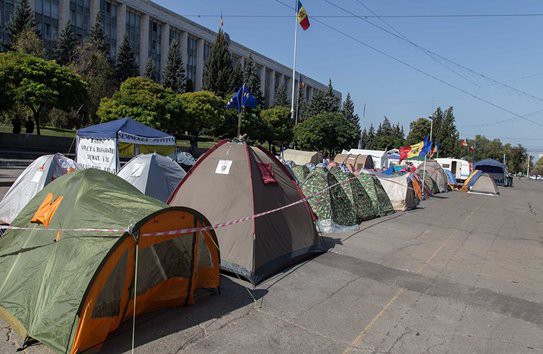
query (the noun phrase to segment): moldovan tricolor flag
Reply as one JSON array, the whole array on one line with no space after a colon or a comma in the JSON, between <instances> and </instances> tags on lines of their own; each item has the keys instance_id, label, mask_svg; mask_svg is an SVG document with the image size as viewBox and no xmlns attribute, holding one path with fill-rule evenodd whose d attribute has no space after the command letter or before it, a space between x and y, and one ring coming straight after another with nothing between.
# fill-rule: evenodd
<instances>
[{"instance_id":1,"label":"moldovan tricolor flag","mask_svg":"<svg viewBox=\"0 0 543 354\"><path fill-rule=\"evenodd\" d=\"M305 9L301 3L302 2L298 1L297 8L297 18L299 23L303 30L307 30L310 26L309 18Z\"/></svg>"},{"instance_id":2,"label":"moldovan tricolor flag","mask_svg":"<svg viewBox=\"0 0 543 354\"><path fill-rule=\"evenodd\" d=\"M400 162L408 158L419 156L425 145L425 141L422 141L418 143L413 145L408 146L400 147Z\"/></svg>"}]
</instances>

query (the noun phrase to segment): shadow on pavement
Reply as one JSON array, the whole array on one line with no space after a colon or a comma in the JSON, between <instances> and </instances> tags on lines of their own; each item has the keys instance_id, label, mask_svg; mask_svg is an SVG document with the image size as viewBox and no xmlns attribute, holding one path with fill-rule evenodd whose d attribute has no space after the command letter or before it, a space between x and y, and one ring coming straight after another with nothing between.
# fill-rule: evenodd
<instances>
[{"instance_id":1,"label":"shadow on pavement","mask_svg":"<svg viewBox=\"0 0 543 354\"><path fill-rule=\"evenodd\" d=\"M166 336L192 328L210 321L215 321L233 311L254 303L253 299L246 288L221 275L221 289L220 296L215 290L207 290L199 291L195 296L195 305L191 305L160 310L138 316L136 320L135 348L154 341ZM132 332L132 318L121 324L117 330L108 336L102 349L103 353L119 353L131 350ZM250 291L255 300L261 299L268 291L264 289L251 289ZM194 332L188 332L185 339L188 343L194 336ZM202 328L198 328L199 335ZM205 325L211 325L212 322Z\"/></svg>"}]
</instances>

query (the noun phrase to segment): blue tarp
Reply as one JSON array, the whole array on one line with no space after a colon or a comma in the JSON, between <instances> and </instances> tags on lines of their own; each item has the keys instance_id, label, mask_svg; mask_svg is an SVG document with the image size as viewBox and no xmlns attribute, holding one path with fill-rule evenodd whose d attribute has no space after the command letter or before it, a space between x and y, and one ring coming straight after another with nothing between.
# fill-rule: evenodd
<instances>
[{"instance_id":1,"label":"blue tarp","mask_svg":"<svg viewBox=\"0 0 543 354\"><path fill-rule=\"evenodd\" d=\"M503 185L504 181L506 168L504 164L496 160L492 159L486 159L474 163L473 168L481 171L490 175L495 181L499 185Z\"/></svg>"},{"instance_id":2,"label":"blue tarp","mask_svg":"<svg viewBox=\"0 0 543 354\"><path fill-rule=\"evenodd\" d=\"M447 176L448 182L450 184L458 185L456 184L458 184L456 179L452 172L446 169L444 169L445 172Z\"/></svg>"},{"instance_id":3,"label":"blue tarp","mask_svg":"<svg viewBox=\"0 0 543 354\"><path fill-rule=\"evenodd\" d=\"M86 128L80 129L77 132L77 136L91 138L117 138L118 132L121 132L139 137L151 139L166 139L171 138L171 139L175 145L175 138L168 134L138 122L129 117L91 126Z\"/></svg>"}]
</instances>

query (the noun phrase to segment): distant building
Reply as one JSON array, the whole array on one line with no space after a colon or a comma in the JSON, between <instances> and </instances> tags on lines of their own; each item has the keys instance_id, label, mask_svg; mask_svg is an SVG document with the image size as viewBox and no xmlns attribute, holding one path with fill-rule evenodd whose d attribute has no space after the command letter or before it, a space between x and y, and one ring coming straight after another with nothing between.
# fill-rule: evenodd
<instances>
[{"instance_id":1,"label":"distant building","mask_svg":"<svg viewBox=\"0 0 543 354\"><path fill-rule=\"evenodd\" d=\"M151 1L143 0L124 0L120 1L100 0L29 0L35 12L35 21L43 39L48 46L53 45L68 20L72 23L77 36L81 41L88 36L97 14L101 12L104 31L109 41L111 54L114 58L123 38L127 34L135 53L141 74L143 74L148 59L152 58L158 78L166 65L167 55L171 41L175 39L181 44L183 59L186 65L187 79L191 81L195 90L202 89L205 62L209 55L216 36L215 32L167 9ZM267 105L274 102L274 95L279 85L285 84L290 98L292 87L292 69L250 49L238 43L231 41L230 46L234 61L243 63L251 53L261 77L261 89ZM0 42L6 43L5 27L13 14L16 0L0 0ZM327 86L302 74L306 99L311 99L315 89L325 90ZM337 90L335 94L341 99L341 93Z\"/></svg>"}]
</instances>

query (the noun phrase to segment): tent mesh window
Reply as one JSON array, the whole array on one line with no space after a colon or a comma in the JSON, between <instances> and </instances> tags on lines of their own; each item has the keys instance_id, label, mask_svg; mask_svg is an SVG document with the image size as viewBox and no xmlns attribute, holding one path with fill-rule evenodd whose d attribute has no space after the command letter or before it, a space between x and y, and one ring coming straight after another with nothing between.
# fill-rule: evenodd
<instances>
[{"instance_id":1,"label":"tent mesh window","mask_svg":"<svg viewBox=\"0 0 543 354\"><path fill-rule=\"evenodd\" d=\"M100 293L93 310L93 318L104 317L111 317L119 315L120 311L122 293L123 289L123 285L125 281L127 258L128 251L125 251L108 278Z\"/></svg>"},{"instance_id":2,"label":"tent mesh window","mask_svg":"<svg viewBox=\"0 0 543 354\"><path fill-rule=\"evenodd\" d=\"M193 253L192 244L193 237L182 236L182 237L171 239L141 250L140 249L139 256L137 294L140 295L164 281L173 277L191 278L192 274L191 264L192 254Z\"/></svg>"},{"instance_id":3,"label":"tent mesh window","mask_svg":"<svg viewBox=\"0 0 543 354\"><path fill-rule=\"evenodd\" d=\"M209 267L213 266L213 263L211 253L205 241L203 233L198 236L198 269L205 267Z\"/></svg>"}]
</instances>

